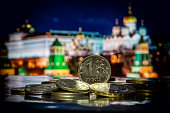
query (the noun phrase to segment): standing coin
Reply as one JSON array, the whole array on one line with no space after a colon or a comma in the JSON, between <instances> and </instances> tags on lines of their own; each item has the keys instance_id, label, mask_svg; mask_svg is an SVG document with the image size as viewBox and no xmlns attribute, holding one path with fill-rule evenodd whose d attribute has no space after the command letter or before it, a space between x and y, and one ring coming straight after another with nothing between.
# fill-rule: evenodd
<instances>
[{"instance_id":1,"label":"standing coin","mask_svg":"<svg viewBox=\"0 0 170 113\"><path fill-rule=\"evenodd\" d=\"M104 57L97 55L92 55L87 57L81 62L81 63L78 68L79 79L84 82L91 84L96 83L103 83L108 82L109 78L110 80L111 72L111 68L109 63Z\"/></svg>"}]
</instances>

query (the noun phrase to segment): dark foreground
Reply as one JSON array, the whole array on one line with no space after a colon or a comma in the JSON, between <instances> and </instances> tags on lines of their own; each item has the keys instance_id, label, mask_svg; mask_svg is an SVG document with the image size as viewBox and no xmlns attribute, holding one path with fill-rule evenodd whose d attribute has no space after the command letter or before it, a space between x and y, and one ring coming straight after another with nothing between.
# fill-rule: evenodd
<instances>
[{"instance_id":1,"label":"dark foreground","mask_svg":"<svg viewBox=\"0 0 170 113\"><path fill-rule=\"evenodd\" d=\"M88 96L84 97L72 98L52 98L48 96L36 95L23 95L11 94L11 88L18 87L23 87L28 84L39 84L43 81L46 81L50 79L50 77L44 76L8 76L8 77L0 79L0 112L3 113L12 112L26 113L24 112L34 113L38 113L40 112L45 113L62 112L67 113L67 112L71 113L80 112L130 112L169 112L170 104L170 80L169 78L165 78L155 79L153 80L160 81L156 83L158 87L152 91L146 90L141 91L134 95L130 97L118 98L114 98L98 97L94 100L89 98ZM116 79L112 78L113 82Z\"/></svg>"}]
</instances>

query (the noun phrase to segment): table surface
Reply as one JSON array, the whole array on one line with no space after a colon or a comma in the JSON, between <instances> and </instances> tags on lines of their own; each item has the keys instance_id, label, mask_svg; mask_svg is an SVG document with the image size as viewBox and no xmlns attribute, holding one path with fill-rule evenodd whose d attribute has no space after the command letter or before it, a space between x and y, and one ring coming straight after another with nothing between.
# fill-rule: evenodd
<instances>
[{"instance_id":1,"label":"table surface","mask_svg":"<svg viewBox=\"0 0 170 113\"><path fill-rule=\"evenodd\" d=\"M32 84L39 84L43 81L47 81L52 78L51 77L45 76L9 76L5 78L0 80L0 104L1 108L0 111L2 110L11 111L9 110L20 112L30 112L34 111L39 112L43 110L45 112L53 112L57 111L68 112L101 112L105 111L116 112L146 112L150 111L154 112L158 111L163 112L167 111L168 113L170 106L170 80L169 78L163 79L159 79L162 81L163 85L160 90L155 92L149 93L141 93L142 96L138 97L139 96L134 96L126 98L114 98L98 97L95 99L90 99L89 96L82 97L76 98L61 98L53 99L39 95L25 96L27 95L12 95L11 93L11 89L13 88L20 87L24 87L25 85ZM124 81L128 78L116 78L114 79L119 81L122 80Z\"/></svg>"}]
</instances>

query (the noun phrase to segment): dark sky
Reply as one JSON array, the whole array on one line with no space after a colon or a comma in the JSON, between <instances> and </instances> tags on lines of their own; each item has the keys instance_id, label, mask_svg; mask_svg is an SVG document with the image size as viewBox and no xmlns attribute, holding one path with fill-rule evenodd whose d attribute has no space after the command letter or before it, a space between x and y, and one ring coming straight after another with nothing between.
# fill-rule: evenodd
<instances>
[{"instance_id":1,"label":"dark sky","mask_svg":"<svg viewBox=\"0 0 170 113\"><path fill-rule=\"evenodd\" d=\"M127 14L128 10L128 3L131 2L132 8L132 13L137 17L138 21L138 26L139 28L141 18L145 20L145 25L148 29L149 35L154 35L163 34L170 35L170 6L167 0L5 0L1 1L0 12L1 16L0 17L1 28L0 33L0 39L8 39L8 34L16 31L16 28L20 27L24 22L25 24L25 19L29 19L30 24L41 32L49 31L49 29L66 30L77 30L80 25L84 31L97 31L103 34L111 34L112 27L114 24L115 18L118 18L121 26L123 22L123 17Z\"/></svg>"}]
</instances>

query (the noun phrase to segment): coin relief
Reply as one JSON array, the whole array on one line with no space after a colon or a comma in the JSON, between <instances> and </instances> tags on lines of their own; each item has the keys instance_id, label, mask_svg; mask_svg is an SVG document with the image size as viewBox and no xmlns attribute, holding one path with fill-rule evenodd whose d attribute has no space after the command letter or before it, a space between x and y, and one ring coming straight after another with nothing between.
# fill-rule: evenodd
<instances>
[{"instance_id":1,"label":"coin relief","mask_svg":"<svg viewBox=\"0 0 170 113\"><path fill-rule=\"evenodd\" d=\"M78 71L80 80L90 84L95 83L100 83L107 82L109 79L111 74L111 70L110 65L107 60L103 57L98 55L93 55L86 57L79 66Z\"/></svg>"}]
</instances>

